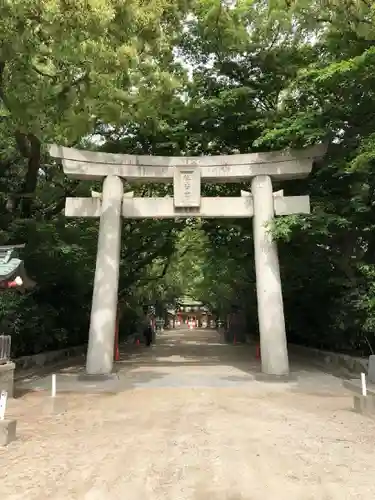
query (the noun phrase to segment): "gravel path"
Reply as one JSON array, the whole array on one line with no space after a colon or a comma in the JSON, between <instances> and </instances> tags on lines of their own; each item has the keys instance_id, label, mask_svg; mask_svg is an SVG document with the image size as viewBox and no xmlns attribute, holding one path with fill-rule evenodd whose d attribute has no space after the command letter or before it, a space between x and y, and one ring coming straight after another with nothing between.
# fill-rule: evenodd
<instances>
[{"instance_id":1,"label":"gravel path","mask_svg":"<svg viewBox=\"0 0 375 500\"><path fill-rule=\"evenodd\" d=\"M29 393L9 404L9 415L18 418L18 440L0 451L0 498L7 500L165 500L305 500L354 499L373 500L375 496L375 421L351 412L352 398L342 387L339 378L295 364L299 382L291 384L267 384L255 381L253 375L259 368L250 346L224 346L214 331L195 330L163 333L153 348L138 347L123 353L119 368L121 374L133 382L120 394L80 394L59 396L66 411L60 415L50 413L48 396L44 393Z\"/></svg>"}]
</instances>

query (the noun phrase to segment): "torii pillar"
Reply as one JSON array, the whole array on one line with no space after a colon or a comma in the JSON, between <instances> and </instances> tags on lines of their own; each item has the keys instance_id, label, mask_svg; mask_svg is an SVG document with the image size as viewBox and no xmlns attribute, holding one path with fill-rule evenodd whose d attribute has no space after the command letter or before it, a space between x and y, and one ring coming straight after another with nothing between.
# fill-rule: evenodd
<instances>
[{"instance_id":1,"label":"torii pillar","mask_svg":"<svg viewBox=\"0 0 375 500\"><path fill-rule=\"evenodd\" d=\"M274 207L274 197L271 178L265 174L252 179L251 189L254 207L253 229L257 298L258 306L258 317L260 336L262 373L277 376L285 376L289 374L289 366L281 281L277 246L270 231L275 212Z\"/></svg>"},{"instance_id":2,"label":"torii pillar","mask_svg":"<svg viewBox=\"0 0 375 500\"><path fill-rule=\"evenodd\" d=\"M94 284L86 368L87 375L106 375L111 374L113 366L114 346L114 339L115 335L118 297L118 290L120 255L123 184L121 179L116 176L109 176L104 179L102 195L97 257Z\"/></svg>"}]
</instances>

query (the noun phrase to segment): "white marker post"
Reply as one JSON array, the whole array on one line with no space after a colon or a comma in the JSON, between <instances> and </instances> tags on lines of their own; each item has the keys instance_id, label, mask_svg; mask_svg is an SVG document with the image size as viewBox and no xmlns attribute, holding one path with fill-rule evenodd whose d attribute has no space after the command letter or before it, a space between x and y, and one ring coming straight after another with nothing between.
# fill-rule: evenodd
<instances>
[{"instance_id":1,"label":"white marker post","mask_svg":"<svg viewBox=\"0 0 375 500\"><path fill-rule=\"evenodd\" d=\"M54 398L56 397L56 374L52 374L52 380L51 393L51 397Z\"/></svg>"},{"instance_id":2,"label":"white marker post","mask_svg":"<svg viewBox=\"0 0 375 500\"><path fill-rule=\"evenodd\" d=\"M362 396L367 396L366 376L365 374L366 373L361 373L361 378L362 392Z\"/></svg>"},{"instance_id":3,"label":"white marker post","mask_svg":"<svg viewBox=\"0 0 375 500\"><path fill-rule=\"evenodd\" d=\"M7 391L2 391L0 395L0 420L4 420L5 416L6 406L7 402L7 398L8 394Z\"/></svg>"}]
</instances>

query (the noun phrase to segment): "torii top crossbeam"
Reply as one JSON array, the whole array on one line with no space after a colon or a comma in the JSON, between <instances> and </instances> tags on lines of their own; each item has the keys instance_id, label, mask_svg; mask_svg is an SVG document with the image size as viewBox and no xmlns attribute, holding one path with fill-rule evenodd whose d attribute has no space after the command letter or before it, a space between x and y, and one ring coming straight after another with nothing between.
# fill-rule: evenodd
<instances>
[{"instance_id":1,"label":"torii top crossbeam","mask_svg":"<svg viewBox=\"0 0 375 500\"><path fill-rule=\"evenodd\" d=\"M288 150L274 152L192 157L184 156L155 156L116 154L86 151L54 145L50 145L50 156L62 159L64 173L70 177L85 180L99 180L110 175L126 178L128 182L146 182L169 183L173 181L175 167L200 167L200 175L202 182L215 183L219 178L221 182L242 182L258 175L267 175L278 180L284 180L305 178L311 172L314 160L321 158L325 153L326 145L318 145L302 150Z\"/></svg>"}]
</instances>

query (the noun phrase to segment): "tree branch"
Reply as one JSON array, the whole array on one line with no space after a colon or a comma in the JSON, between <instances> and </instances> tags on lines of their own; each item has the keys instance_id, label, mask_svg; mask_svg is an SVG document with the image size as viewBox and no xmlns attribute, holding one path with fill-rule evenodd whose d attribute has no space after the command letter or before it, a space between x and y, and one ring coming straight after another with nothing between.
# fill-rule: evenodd
<instances>
[{"instance_id":1,"label":"tree branch","mask_svg":"<svg viewBox=\"0 0 375 500\"><path fill-rule=\"evenodd\" d=\"M58 98L63 98L68 94L71 89L77 86L81 83L85 82L88 83L89 79L89 72L87 71L80 76L71 82L64 85L58 95Z\"/></svg>"},{"instance_id":2,"label":"tree branch","mask_svg":"<svg viewBox=\"0 0 375 500\"><path fill-rule=\"evenodd\" d=\"M159 276L155 276L153 277L140 279L139 282L150 282L159 280L163 278L166 274L170 266L171 262L171 258L169 257L165 263L162 271L160 275Z\"/></svg>"},{"instance_id":3,"label":"tree branch","mask_svg":"<svg viewBox=\"0 0 375 500\"><path fill-rule=\"evenodd\" d=\"M53 80L56 80L56 75L52 75L43 72L34 65L32 65L32 69L39 75L45 78L49 78Z\"/></svg>"},{"instance_id":4,"label":"tree branch","mask_svg":"<svg viewBox=\"0 0 375 500\"><path fill-rule=\"evenodd\" d=\"M143 282L150 282L154 281L159 280L165 277L172 261L171 256L170 256L164 265L163 269L160 275L155 277L141 279L138 281ZM192 246L188 246L179 254L179 258L181 258L185 256L193 247Z\"/></svg>"},{"instance_id":5,"label":"tree branch","mask_svg":"<svg viewBox=\"0 0 375 500\"><path fill-rule=\"evenodd\" d=\"M3 103L5 107L8 111L11 111L10 105L4 91L4 75L6 67L6 62L2 61L0 61L0 98Z\"/></svg>"},{"instance_id":6,"label":"tree branch","mask_svg":"<svg viewBox=\"0 0 375 500\"><path fill-rule=\"evenodd\" d=\"M75 180L70 185L65 187L61 186L64 190L64 194L57 200L49 206L44 209L43 215L46 220L50 220L61 212L65 208L65 204L66 198L75 194L79 186L80 182L79 180Z\"/></svg>"},{"instance_id":7,"label":"tree branch","mask_svg":"<svg viewBox=\"0 0 375 500\"><path fill-rule=\"evenodd\" d=\"M140 271L152 263L160 254L164 250L170 245L170 241L167 239L160 247L156 249L141 260L128 276L128 283L126 288L121 289L118 295L120 297L126 292L129 287L129 282L133 284L133 283L137 281L137 276Z\"/></svg>"},{"instance_id":8,"label":"tree branch","mask_svg":"<svg viewBox=\"0 0 375 500\"><path fill-rule=\"evenodd\" d=\"M41 142L33 133L25 134L18 130L15 133L15 138L17 146L22 156L26 159L28 163L26 175L21 189L19 192L20 196L18 201L21 202L21 214L22 218L28 218L31 216L31 212L33 201L33 197L29 196L23 199L22 195L35 193L37 185L41 156Z\"/></svg>"}]
</instances>

